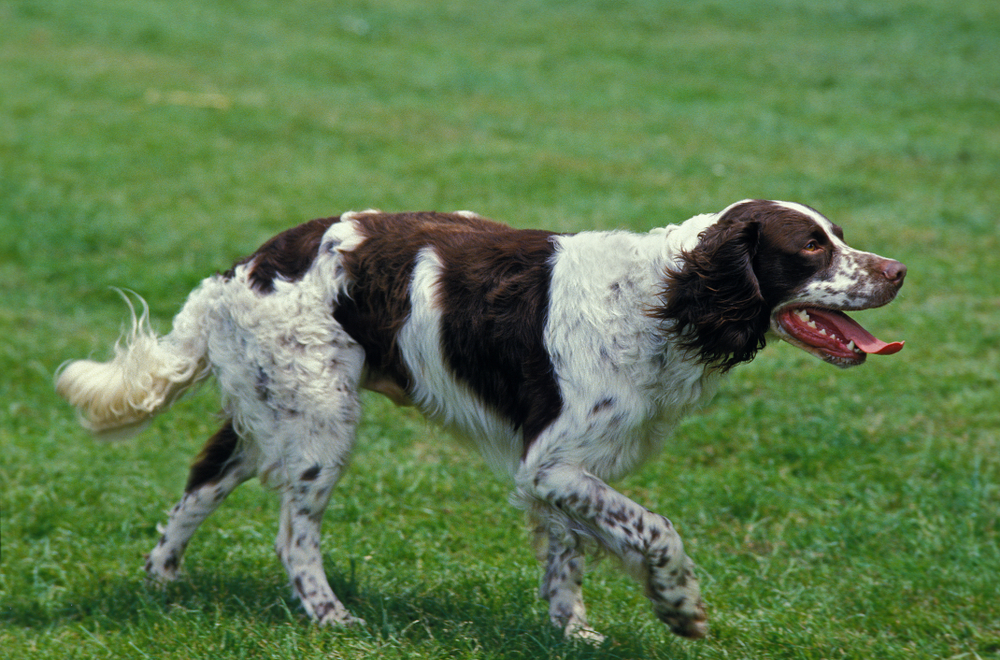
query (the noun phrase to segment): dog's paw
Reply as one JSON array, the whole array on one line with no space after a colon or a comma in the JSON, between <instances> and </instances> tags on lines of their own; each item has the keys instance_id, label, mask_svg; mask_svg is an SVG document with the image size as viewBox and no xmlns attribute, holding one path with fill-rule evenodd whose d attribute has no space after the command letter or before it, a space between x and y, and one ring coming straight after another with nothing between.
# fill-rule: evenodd
<instances>
[{"instance_id":1,"label":"dog's paw","mask_svg":"<svg viewBox=\"0 0 1000 660\"><path fill-rule=\"evenodd\" d=\"M367 625L366 621L362 618L353 615L341 606L341 607L331 609L318 618L317 616L317 623L322 626L326 626L338 628L345 627L363 627Z\"/></svg>"},{"instance_id":2,"label":"dog's paw","mask_svg":"<svg viewBox=\"0 0 1000 660\"><path fill-rule=\"evenodd\" d=\"M169 557L165 560L155 557L153 553L145 555L145 560L144 569L146 573L146 582L151 585L158 586L163 586L178 579L178 561Z\"/></svg>"},{"instance_id":3,"label":"dog's paw","mask_svg":"<svg viewBox=\"0 0 1000 660\"><path fill-rule=\"evenodd\" d=\"M565 629L564 633L567 638L581 641L594 646L599 646L605 641L606 637L592 628L586 625L567 625Z\"/></svg>"},{"instance_id":4,"label":"dog's paw","mask_svg":"<svg viewBox=\"0 0 1000 660\"><path fill-rule=\"evenodd\" d=\"M676 607L654 606L654 611L657 617L667 625L673 633L685 638L698 639L705 637L708 632L707 616L704 603L700 599L692 605L687 602L678 603Z\"/></svg>"}]
</instances>

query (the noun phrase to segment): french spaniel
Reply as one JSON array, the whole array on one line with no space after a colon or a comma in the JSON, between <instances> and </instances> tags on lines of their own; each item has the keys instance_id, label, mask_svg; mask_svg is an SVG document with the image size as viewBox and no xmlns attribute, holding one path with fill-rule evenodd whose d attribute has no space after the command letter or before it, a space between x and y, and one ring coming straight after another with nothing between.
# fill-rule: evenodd
<instances>
[{"instance_id":1,"label":"french spaniel","mask_svg":"<svg viewBox=\"0 0 1000 660\"><path fill-rule=\"evenodd\" d=\"M61 368L56 389L80 411L84 425L98 434L134 430L168 407L189 387L213 374L222 392L227 420L195 460L186 486L145 566L151 577L174 579L185 547L198 525L241 483L256 475L280 492L282 503L276 550L306 611L322 624L359 623L331 590L322 567L320 526L324 510L351 453L361 412L359 389L367 388L412 406L475 445L495 472L511 480L514 502L527 511L545 566L541 589L552 622L571 635L600 639L588 626L581 592L585 549L594 545L617 556L643 587L656 616L680 636L701 637L708 621L693 566L672 523L607 486L657 453L676 422L707 400L730 368L753 359L769 338L780 338L840 368L860 365L869 353L892 354L903 346L876 339L843 312L881 306L894 299L907 274L904 264L847 246L841 229L815 210L795 203L749 200L648 233L609 231L566 234L510 228L473 214L353 212L304 224L278 235L227 272L210 276L191 294L165 337L151 332L145 311L109 362L74 361Z\"/></svg>"}]
</instances>

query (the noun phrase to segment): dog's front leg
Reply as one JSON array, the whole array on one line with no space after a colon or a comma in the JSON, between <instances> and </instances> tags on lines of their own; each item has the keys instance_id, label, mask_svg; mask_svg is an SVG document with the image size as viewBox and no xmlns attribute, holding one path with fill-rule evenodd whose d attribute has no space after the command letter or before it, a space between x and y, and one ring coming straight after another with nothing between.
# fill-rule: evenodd
<instances>
[{"instance_id":1,"label":"dog's front leg","mask_svg":"<svg viewBox=\"0 0 1000 660\"><path fill-rule=\"evenodd\" d=\"M684 554L682 541L669 520L640 506L580 467L559 463L549 463L519 477L520 495L529 501L548 506L573 521L580 531L593 537L611 552L620 558L630 572L644 587L656 615L678 635L695 638L704 636L707 632L706 615L692 561Z\"/></svg>"},{"instance_id":2,"label":"dog's front leg","mask_svg":"<svg viewBox=\"0 0 1000 660\"><path fill-rule=\"evenodd\" d=\"M588 625L582 593L582 585L585 568L582 539L570 529L570 521L563 516L553 517L551 509L546 506L546 511L533 510L529 515L535 521L536 547L539 551L538 558L546 563L539 591L541 597L549 603L549 616L553 625L563 629L567 637L572 637L599 644L605 638Z\"/></svg>"}]
</instances>

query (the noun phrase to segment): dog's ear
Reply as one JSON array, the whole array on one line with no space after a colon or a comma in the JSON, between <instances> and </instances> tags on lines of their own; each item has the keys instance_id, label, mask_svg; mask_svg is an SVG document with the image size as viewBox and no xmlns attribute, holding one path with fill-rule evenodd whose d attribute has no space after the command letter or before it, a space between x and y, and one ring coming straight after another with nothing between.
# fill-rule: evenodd
<instances>
[{"instance_id":1,"label":"dog's ear","mask_svg":"<svg viewBox=\"0 0 1000 660\"><path fill-rule=\"evenodd\" d=\"M678 265L666 271L660 306L654 310L654 316L672 325L667 328L681 347L696 351L703 362L726 371L740 363L750 361L764 345L769 322L769 308L763 296L752 265L760 242L761 225L750 210L737 207L703 232L694 248L681 254Z\"/></svg>"}]
</instances>

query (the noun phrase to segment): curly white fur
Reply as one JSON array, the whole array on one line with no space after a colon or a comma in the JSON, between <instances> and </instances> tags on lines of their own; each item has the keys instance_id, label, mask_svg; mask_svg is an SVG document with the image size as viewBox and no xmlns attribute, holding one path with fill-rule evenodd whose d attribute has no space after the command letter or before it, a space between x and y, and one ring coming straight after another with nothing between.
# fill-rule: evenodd
<instances>
[{"instance_id":1,"label":"curly white fur","mask_svg":"<svg viewBox=\"0 0 1000 660\"><path fill-rule=\"evenodd\" d=\"M191 327L179 316L170 335L161 339L149 325L149 311L146 302L138 297L144 311L138 317L128 297L122 292L131 314L131 328L115 345L113 358L109 361L78 360L67 363L58 371L56 385L57 392L79 410L82 426L95 433L107 437L127 435L138 430L155 415L168 407L190 387L206 377L209 371L199 336L190 334Z\"/></svg>"}]
</instances>

